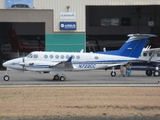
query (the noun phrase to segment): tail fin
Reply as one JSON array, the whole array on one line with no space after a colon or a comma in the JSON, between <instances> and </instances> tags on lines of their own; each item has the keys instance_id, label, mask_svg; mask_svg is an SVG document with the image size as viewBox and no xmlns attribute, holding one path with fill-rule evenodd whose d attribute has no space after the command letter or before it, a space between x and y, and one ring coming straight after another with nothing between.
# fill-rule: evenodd
<instances>
[{"instance_id":1,"label":"tail fin","mask_svg":"<svg viewBox=\"0 0 160 120\"><path fill-rule=\"evenodd\" d=\"M111 51L102 52L98 52L98 53L103 54L108 54L115 55L124 56L138 58L140 55L142 51L142 50L146 43L149 37L154 37L157 35L149 34L129 34L128 36L130 37L123 45L119 50Z\"/></svg>"},{"instance_id":2,"label":"tail fin","mask_svg":"<svg viewBox=\"0 0 160 120\"><path fill-rule=\"evenodd\" d=\"M22 49L22 43L19 38L15 31L13 30L9 30L9 34L11 46L13 51L18 51L16 50Z\"/></svg>"}]
</instances>

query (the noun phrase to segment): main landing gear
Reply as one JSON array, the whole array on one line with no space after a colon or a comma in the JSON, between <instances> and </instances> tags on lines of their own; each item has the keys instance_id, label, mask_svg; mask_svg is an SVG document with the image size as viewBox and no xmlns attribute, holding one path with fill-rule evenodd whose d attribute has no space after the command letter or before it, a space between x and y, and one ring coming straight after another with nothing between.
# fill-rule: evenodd
<instances>
[{"instance_id":1,"label":"main landing gear","mask_svg":"<svg viewBox=\"0 0 160 120\"><path fill-rule=\"evenodd\" d=\"M66 76L63 74L60 76L59 74L55 74L57 75L54 75L53 80L57 80L64 81L66 80Z\"/></svg>"},{"instance_id":2,"label":"main landing gear","mask_svg":"<svg viewBox=\"0 0 160 120\"><path fill-rule=\"evenodd\" d=\"M115 69L115 67L112 67L112 70L110 74L113 78L114 77L116 76L116 72L114 71Z\"/></svg>"},{"instance_id":3,"label":"main landing gear","mask_svg":"<svg viewBox=\"0 0 160 120\"><path fill-rule=\"evenodd\" d=\"M113 77L117 76L116 75L116 72L115 71L111 71L110 75Z\"/></svg>"},{"instance_id":4,"label":"main landing gear","mask_svg":"<svg viewBox=\"0 0 160 120\"><path fill-rule=\"evenodd\" d=\"M146 75L148 76L152 76L152 75L156 76L160 76L160 71L158 70L153 70L155 71L150 70L146 70Z\"/></svg>"}]
</instances>

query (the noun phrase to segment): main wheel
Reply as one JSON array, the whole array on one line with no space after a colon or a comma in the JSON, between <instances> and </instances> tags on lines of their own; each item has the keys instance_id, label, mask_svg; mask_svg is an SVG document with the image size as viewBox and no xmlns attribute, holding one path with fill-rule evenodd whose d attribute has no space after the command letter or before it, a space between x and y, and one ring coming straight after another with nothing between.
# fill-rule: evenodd
<instances>
[{"instance_id":1,"label":"main wheel","mask_svg":"<svg viewBox=\"0 0 160 120\"><path fill-rule=\"evenodd\" d=\"M6 75L3 77L4 81L9 81L10 77L7 75Z\"/></svg>"},{"instance_id":2,"label":"main wheel","mask_svg":"<svg viewBox=\"0 0 160 120\"><path fill-rule=\"evenodd\" d=\"M61 77L57 74L56 74L53 79L54 80L59 80L60 78Z\"/></svg>"},{"instance_id":3,"label":"main wheel","mask_svg":"<svg viewBox=\"0 0 160 120\"><path fill-rule=\"evenodd\" d=\"M154 76L159 76L160 74L160 72L157 70L154 71Z\"/></svg>"},{"instance_id":4,"label":"main wheel","mask_svg":"<svg viewBox=\"0 0 160 120\"><path fill-rule=\"evenodd\" d=\"M150 70L146 70L146 75L148 76L152 76L152 71Z\"/></svg>"},{"instance_id":5,"label":"main wheel","mask_svg":"<svg viewBox=\"0 0 160 120\"><path fill-rule=\"evenodd\" d=\"M116 72L114 71L113 71L109 74L113 77L117 76L116 75Z\"/></svg>"},{"instance_id":6,"label":"main wheel","mask_svg":"<svg viewBox=\"0 0 160 120\"><path fill-rule=\"evenodd\" d=\"M65 79L65 76L61 76L60 79L60 81L65 81L66 77Z\"/></svg>"}]
</instances>

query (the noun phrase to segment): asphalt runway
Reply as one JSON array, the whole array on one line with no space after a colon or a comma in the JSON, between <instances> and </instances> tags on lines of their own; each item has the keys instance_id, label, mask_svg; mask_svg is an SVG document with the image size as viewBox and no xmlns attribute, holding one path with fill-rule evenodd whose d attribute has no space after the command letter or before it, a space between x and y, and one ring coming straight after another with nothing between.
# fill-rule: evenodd
<instances>
[{"instance_id":1,"label":"asphalt runway","mask_svg":"<svg viewBox=\"0 0 160 120\"><path fill-rule=\"evenodd\" d=\"M114 86L116 83L117 85L126 84L124 85L130 84L149 85L156 85L160 86L160 84L158 84L158 81L160 81L160 77L153 77L155 76L148 77L145 75L145 71L132 71L132 73L130 77L125 76L125 77L120 76L120 74L119 70L116 71L117 75L115 77L111 77L110 74L111 71L109 69L108 71L102 70L85 71L71 72L65 72L66 77L67 77L66 81L58 81L52 80L54 75L55 74L41 74L34 72L22 72L9 71L8 73L10 77L10 79L9 81L5 81L4 82L3 77L6 71L2 70L0 72L0 86L11 85L37 85L60 86L66 86L75 85L87 86L91 85L95 86L102 85L110 85Z\"/></svg>"}]
</instances>

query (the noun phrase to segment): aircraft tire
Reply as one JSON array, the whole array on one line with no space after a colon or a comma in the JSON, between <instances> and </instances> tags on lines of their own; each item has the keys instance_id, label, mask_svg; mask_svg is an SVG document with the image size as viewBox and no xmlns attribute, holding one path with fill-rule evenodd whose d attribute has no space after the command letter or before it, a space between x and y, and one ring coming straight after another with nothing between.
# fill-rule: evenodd
<instances>
[{"instance_id":1,"label":"aircraft tire","mask_svg":"<svg viewBox=\"0 0 160 120\"><path fill-rule=\"evenodd\" d=\"M152 76L152 71L150 70L146 70L146 75L148 76Z\"/></svg>"},{"instance_id":2,"label":"aircraft tire","mask_svg":"<svg viewBox=\"0 0 160 120\"><path fill-rule=\"evenodd\" d=\"M4 81L9 81L10 77L7 75L6 75L3 77Z\"/></svg>"},{"instance_id":3,"label":"aircraft tire","mask_svg":"<svg viewBox=\"0 0 160 120\"><path fill-rule=\"evenodd\" d=\"M65 79L65 76L61 76L60 79L60 81L65 81L66 77Z\"/></svg>"},{"instance_id":4,"label":"aircraft tire","mask_svg":"<svg viewBox=\"0 0 160 120\"><path fill-rule=\"evenodd\" d=\"M116 72L115 71L111 71L110 75L113 77L117 76L116 75Z\"/></svg>"},{"instance_id":5,"label":"aircraft tire","mask_svg":"<svg viewBox=\"0 0 160 120\"><path fill-rule=\"evenodd\" d=\"M60 78L58 74L56 74L55 76L54 74L53 80L59 80Z\"/></svg>"},{"instance_id":6,"label":"aircraft tire","mask_svg":"<svg viewBox=\"0 0 160 120\"><path fill-rule=\"evenodd\" d=\"M159 76L160 74L160 72L157 70L154 71L154 76Z\"/></svg>"}]
</instances>

